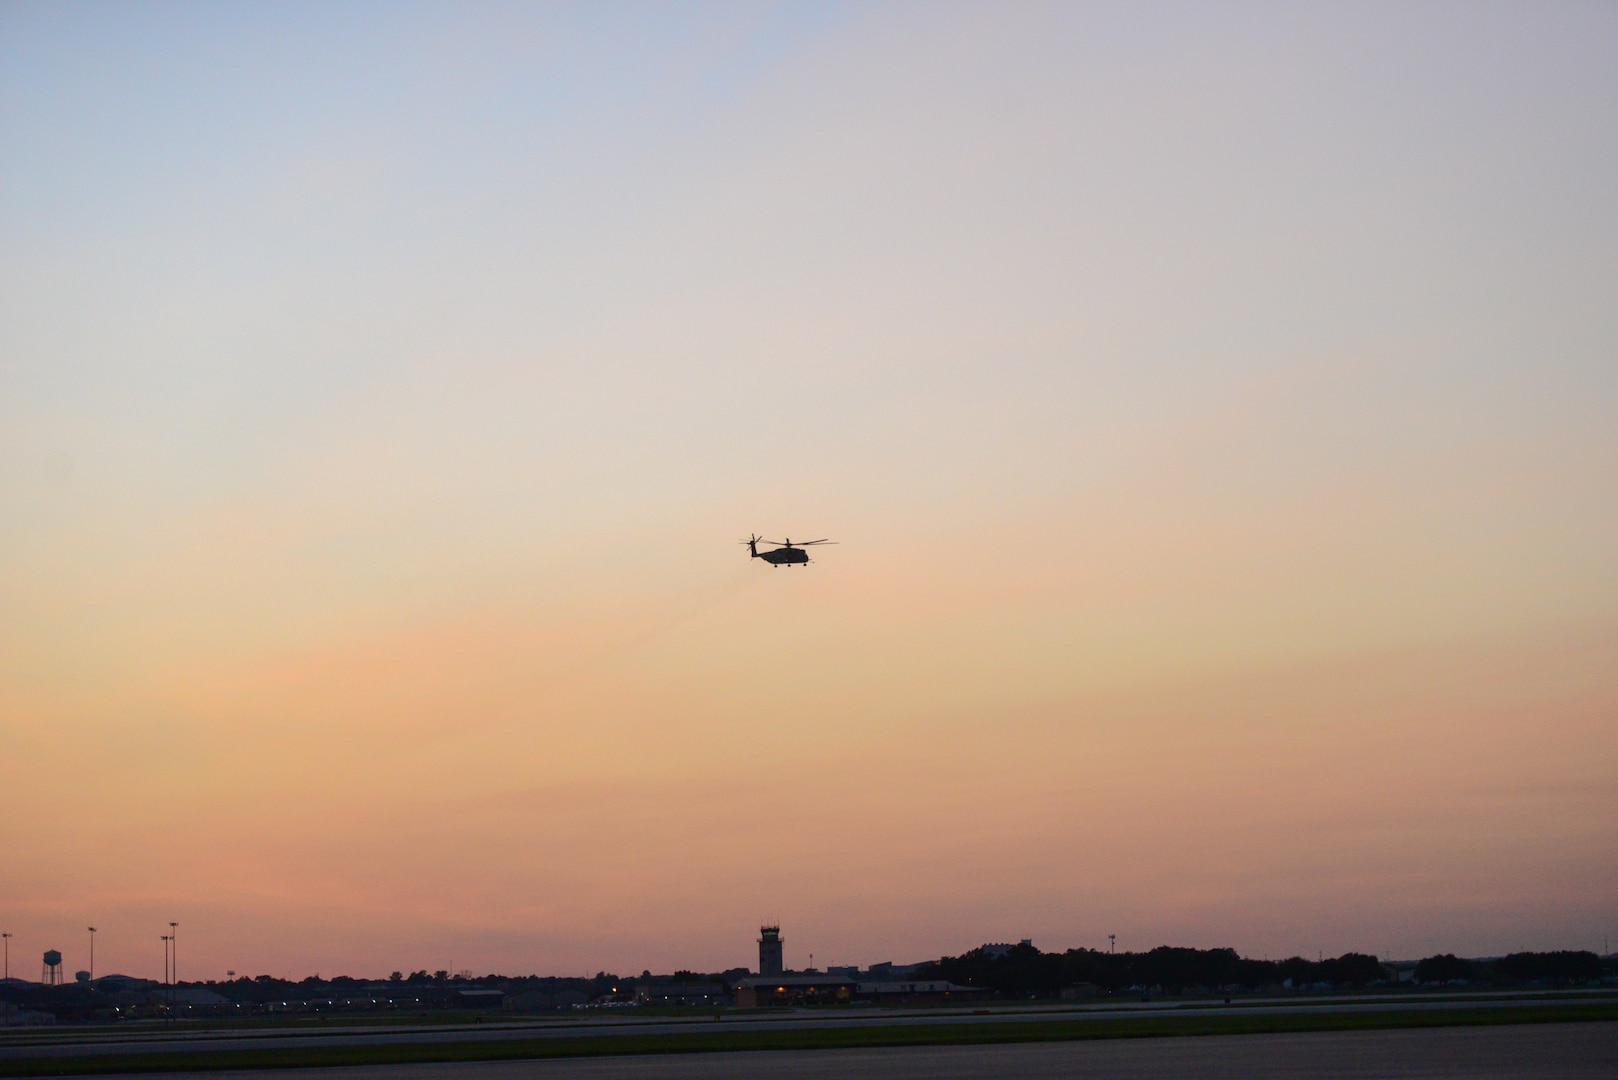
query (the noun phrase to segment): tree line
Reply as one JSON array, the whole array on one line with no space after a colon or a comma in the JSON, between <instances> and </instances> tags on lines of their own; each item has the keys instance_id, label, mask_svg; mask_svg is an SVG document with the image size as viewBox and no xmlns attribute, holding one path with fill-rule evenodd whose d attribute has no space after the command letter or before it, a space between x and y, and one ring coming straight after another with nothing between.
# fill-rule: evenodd
<instances>
[{"instance_id":1,"label":"tree line","mask_svg":"<svg viewBox=\"0 0 1618 1080\"><path fill-rule=\"evenodd\" d=\"M1141 953L1115 953L1083 948L1047 954L1024 942L1007 950L980 948L924 966L913 974L916 979L946 979L960 984L991 988L1008 998L1053 997L1066 988L1088 984L1103 992L1118 993L1138 990L1177 993L1193 989L1262 989L1275 987L1349 989L1396 981L1397 973L1374 956L1352 952L1312 961L1296 956L1279 961L1246 959L1230 948L1200 949L1163 946ZM1458 979L1485 983L1582 982L1617 973L1592 952L1556 952L1552 953L1519 953L1490 962L1459 961L1452 955L1430 957L1415 965L1414 980L1421 983L1443 983Z\"/></svg>"},{"instance_id":2,"label":"tree line","mask_svg":"<svg viewBox=\"0 0 1618 1080\"><path fill-rule=\"evenodd\" d=\"M1466 960L1449 953L1426 957L1416 965L1414 976L1417 982L1430 983L1464 982L1469 983L1567 983L1597 980L1612 972L1613 962L1606 963L1592 951L1517 952L1494 960Z\"/></svg>"}]
</instances>

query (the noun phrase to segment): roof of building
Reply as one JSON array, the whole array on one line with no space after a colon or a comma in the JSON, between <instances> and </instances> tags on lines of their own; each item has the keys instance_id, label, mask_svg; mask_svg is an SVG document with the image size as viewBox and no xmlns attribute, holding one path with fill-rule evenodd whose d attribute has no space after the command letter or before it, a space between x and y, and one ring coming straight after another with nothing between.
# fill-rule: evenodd
<instances>
[{"instance_id":1,"label":"roof of building","mask_svg":"<svg viewBox=\"0 0 1618 1080\"><path fill-rule=\"evenodd\" d=\"M857 980L849 977L825 974L813 975L788 974L776 976L754 976L739 980L739 986L754 989L762 989L771 987L798 988L853 986L857 985Z\"/></svg>"},{"instance_id":2,"label":"roof of building","mask_svg":"<svg viewBox=\"0 0 1618 1080\"><path fill-rule=\"evenodd\" d=\"M983 988L955 984L946 980L923 980L919 981L867 982L859 982L859 992L885 994L908 993L977 992Z\"/></svg>"},{"instance_id":3,"label":"roof of building","mask_svg":"<svg viewBox=\"0 0 1618 1080\"><path fill-rule=\"evenodd\" d=\"M124 988L131 989L162 985L155 980L115 973L110 973L96 978L93 982L104 987Z\"/></svg>"}]
</instances>

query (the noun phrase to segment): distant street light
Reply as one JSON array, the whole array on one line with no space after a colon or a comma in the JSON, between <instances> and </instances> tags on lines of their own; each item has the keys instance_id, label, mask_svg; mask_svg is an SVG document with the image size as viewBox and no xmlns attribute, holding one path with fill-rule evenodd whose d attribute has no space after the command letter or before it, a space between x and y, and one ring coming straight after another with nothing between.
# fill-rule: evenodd
<instances>
[{"instance_id":1,"label":"distant street light","mask_svg":"<svg viewBox=\"0 0 1618 1080\"><path fill-rule=\"evenodd\" d=\"M90 981L94 982L94 944L96 928L92 926L87 928L90 936L89 970L90 974Z\"/></svg>"}]
</instances>

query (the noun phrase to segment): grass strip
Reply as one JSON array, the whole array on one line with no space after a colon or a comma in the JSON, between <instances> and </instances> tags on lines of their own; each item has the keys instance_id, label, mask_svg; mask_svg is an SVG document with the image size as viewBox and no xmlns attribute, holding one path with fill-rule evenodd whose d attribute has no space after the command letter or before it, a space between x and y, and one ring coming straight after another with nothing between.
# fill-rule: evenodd
<instances>
[{"instance_id":1,"label":"grass strip","mask_svg":"<svg viewBox=\"0 0 1618 1080\"><path fill-rule=\"evenodd\" d=\"M725 1030L722 1026L688 1032L637 1035L627 1034L451 1043L390 1043L348 1046L181 1051L0 1060L0 1077L51 1076L432 1063L708 1052L963 1045L1126 1038L1180 1037L1618 1020L1618 1002L1536 1006L1217 1016L1182 1016L820 1028L768 1031Z\"/></svg>"}]
</instances>

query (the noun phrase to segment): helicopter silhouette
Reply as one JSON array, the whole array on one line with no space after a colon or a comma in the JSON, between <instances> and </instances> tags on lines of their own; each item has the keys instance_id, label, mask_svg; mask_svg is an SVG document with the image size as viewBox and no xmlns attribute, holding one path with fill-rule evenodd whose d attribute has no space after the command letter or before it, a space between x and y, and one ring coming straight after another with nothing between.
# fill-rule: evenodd
<instances>
[{"instance_id":1,"label":"helicopter silhouette","mask_svg":"<svg viewBox=\"0 0 1618 1080\"><path fill-rule=\"evenodd\" d=\"M750 557L763 559L774 567L785 565L806 564L810 562L809 554L805 549L810 546L837 543L828 539L805 542L795 545L789 539L780 542L767 540L750 534L750 538L739 542L748 546L750 551ZM774 545L778 550L760 552L757 548L760 543Z\"/></svg>"}]
</instances>

